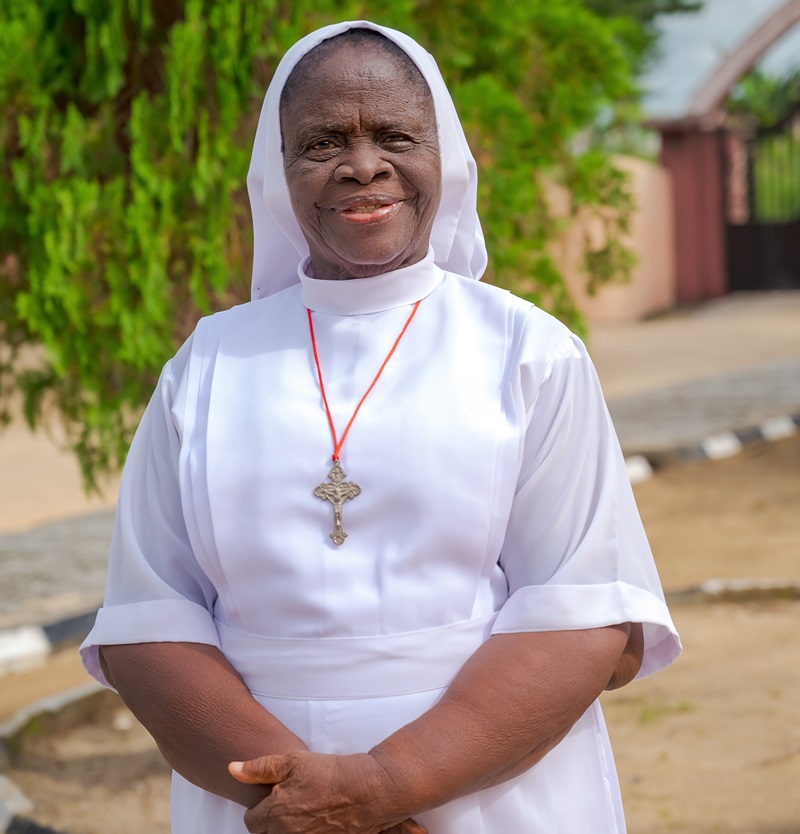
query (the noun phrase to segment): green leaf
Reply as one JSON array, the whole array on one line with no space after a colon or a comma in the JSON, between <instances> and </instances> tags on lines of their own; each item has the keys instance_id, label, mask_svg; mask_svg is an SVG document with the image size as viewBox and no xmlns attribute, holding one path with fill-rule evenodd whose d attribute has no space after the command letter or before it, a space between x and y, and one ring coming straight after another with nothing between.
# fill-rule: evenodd
<instances>
[{"instance_id":1,"label":"green leaf","mask_svg":"<svg viewBox=\"0 0 800 834\"><path fill-rule=\"evenodd\" d=\"M598 136L597 123L615 124L634 107L639 43L650 43L651 10L667 2L637 3L623 14L619 4L570 0L450 0L398 0L379 11L359 0L81 0L0 0L0 167L6 188L0 189L0 336L11 349L0 357L0 419L12 383L24 392L26 419L38 426L48 414L58 414L90 488L103 472L120 466L142 409L164 363L202 315L247 298L252 241L245 183L253 136L264 91L281 55L295 40L314 28L337 20L367 17L410 33L434 53L451 90L480 169L479 206L491 257L488 279L535 300L579 330L584 326L549 249L569 218L555 214L546 197L546 182L557 181L568 191L570 211L597 211L605 230L603 247L586 252L586 281L590 289L625 276L631 267L623 237L631 207L626 181L601 145L576 154L576 137ZM19 366L19 346L37 345L35 368Z\"/></svg>"}]
</instances>

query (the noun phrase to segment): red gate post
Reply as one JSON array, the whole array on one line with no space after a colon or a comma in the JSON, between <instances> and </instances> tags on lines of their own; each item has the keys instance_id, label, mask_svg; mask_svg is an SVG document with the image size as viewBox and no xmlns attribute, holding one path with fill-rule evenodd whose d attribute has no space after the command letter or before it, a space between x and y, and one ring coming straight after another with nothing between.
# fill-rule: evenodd
<instances>
[{"instance_id":1,"label":"red gate post","mask_svg":"<svg viewBox=\"0 0 800 834\"><path fill-rule=\"evenodd\" d=\"M679 303L693 302L724 295L728 290L725 235L724 160L723 130L702 131L697 125L684 129L662 131L662 163L672 176L675 212L677 299Z\"/></svg>"}]
</instances>

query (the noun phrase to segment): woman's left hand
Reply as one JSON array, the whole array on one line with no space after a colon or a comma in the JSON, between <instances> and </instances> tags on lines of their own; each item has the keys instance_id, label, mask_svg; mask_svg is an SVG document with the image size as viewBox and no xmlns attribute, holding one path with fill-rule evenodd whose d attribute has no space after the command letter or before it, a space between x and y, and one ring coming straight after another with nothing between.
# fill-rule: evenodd
<instances>
[{"instance_id":1,"label":"woman's left hand","mask_svg":"<svg viewBox=\"0 0 800 834\"><path fill-rule=\"evenodd\" d=\"M384 831L393 834L427 834L423 828L392 807L391 787L386 784L386 774L374 758L367 754L342 756L303 752L265 756L245 762L232 762L228 769L232 776L243 783L275 785L270 796L248 810L243 817L248 830L254 834L331 834L335 832L349 832L361 834L379 834Z\"/></svg>"}]
</instances>

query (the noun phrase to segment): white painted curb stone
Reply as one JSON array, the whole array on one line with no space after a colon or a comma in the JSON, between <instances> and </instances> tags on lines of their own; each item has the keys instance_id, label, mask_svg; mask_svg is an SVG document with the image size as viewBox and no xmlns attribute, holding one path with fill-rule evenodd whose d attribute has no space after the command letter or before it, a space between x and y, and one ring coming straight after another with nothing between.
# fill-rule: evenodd
<instances>
[{"instance_id":1,"label":"white painted curb stone","mask_svg":"<svg viewBox=\"0 0 800 834\"><path fill-rule=\"evenodd\" d=\"M642 455L634 455L625 459L626 470L631 484L636 484L644 482L650 479L653 475L653 470L648 460Z\"/></svg>"},{"instance_id":2,"label":"white painted curb stone","mask_svg":"<svg viewBox=\"0 0 800 834\"><path fill-rule=\"evenodd\" d=\"M773 418L764 421L759 425L759 429L764 439L768 441L773 441L786 438L794 435L797 431L797 427L793 419L787 415Z\"/></svg>"},{"instance_id":3,"label":"white painted curb stone","mask_svg":"<svg viewBox=\"0 0 800 834\"><path fill-rule=\"evenodd\" d=\"M51 646L43 629L37 626L21 626L0 632L0 675L13 671L23 671L43 664L51 651Z\"/></svg>"},{"instance_id":4,"label":"white painted curb stone","mask_svg":"<svg viewBox=\"0 0 800 834\"><path fill-rule=\"evenodd\" d=\"M0 774L0 832L5 832L15 817L21 816L33 812L33 804L8 778Z\"/></svg>"},{"instance_id":5,"label":"white painted curb stone","mask_svg":"<svg viewBox=\"0 0 800 834\"><path fill-rule=\"evenodd\" d=\"M739 453L742 449L742 444L738 437L732 432L721 432L721 433L709 436L702 442L702 449L708 458L714 460L730 457Z\"/></svg>"}]
</instances>

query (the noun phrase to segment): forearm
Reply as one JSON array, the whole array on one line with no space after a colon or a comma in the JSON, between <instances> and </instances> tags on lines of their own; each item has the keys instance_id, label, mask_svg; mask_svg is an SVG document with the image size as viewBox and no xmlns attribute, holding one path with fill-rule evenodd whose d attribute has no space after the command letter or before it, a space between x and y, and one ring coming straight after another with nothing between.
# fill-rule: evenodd
<instances>
[{"instance_id":1,"label":"forearm","mask_svg":"<svg viewBox=\"0 0 800 834\"><path fill-rule=\"evenodd\" d=\"M437 705L369 751L382 767L394 812L398 817L410 816L472 792L496 785L526 771L555 747L608 684L628 642L629 624L593 630L499 635L492 637L470 658Z\"/></svg>"},{"instance_id":2,"label":"forearm","mask_svg":"<svg viewBox=\"0 0 800 834\"><path fill-rule=\"evenodd\" d=\"M270 790L268 786L242 784L228 775L227 766L231 760L250 759L261 755L305 750L307 746L255 700L236 671L218 649L207 645L187 643L146 643L101 647L101 662L108 679L137 718L153 736L165 758L176 771L198 786L248 807L260 801Z\"/></svg>"}]
</instances>

